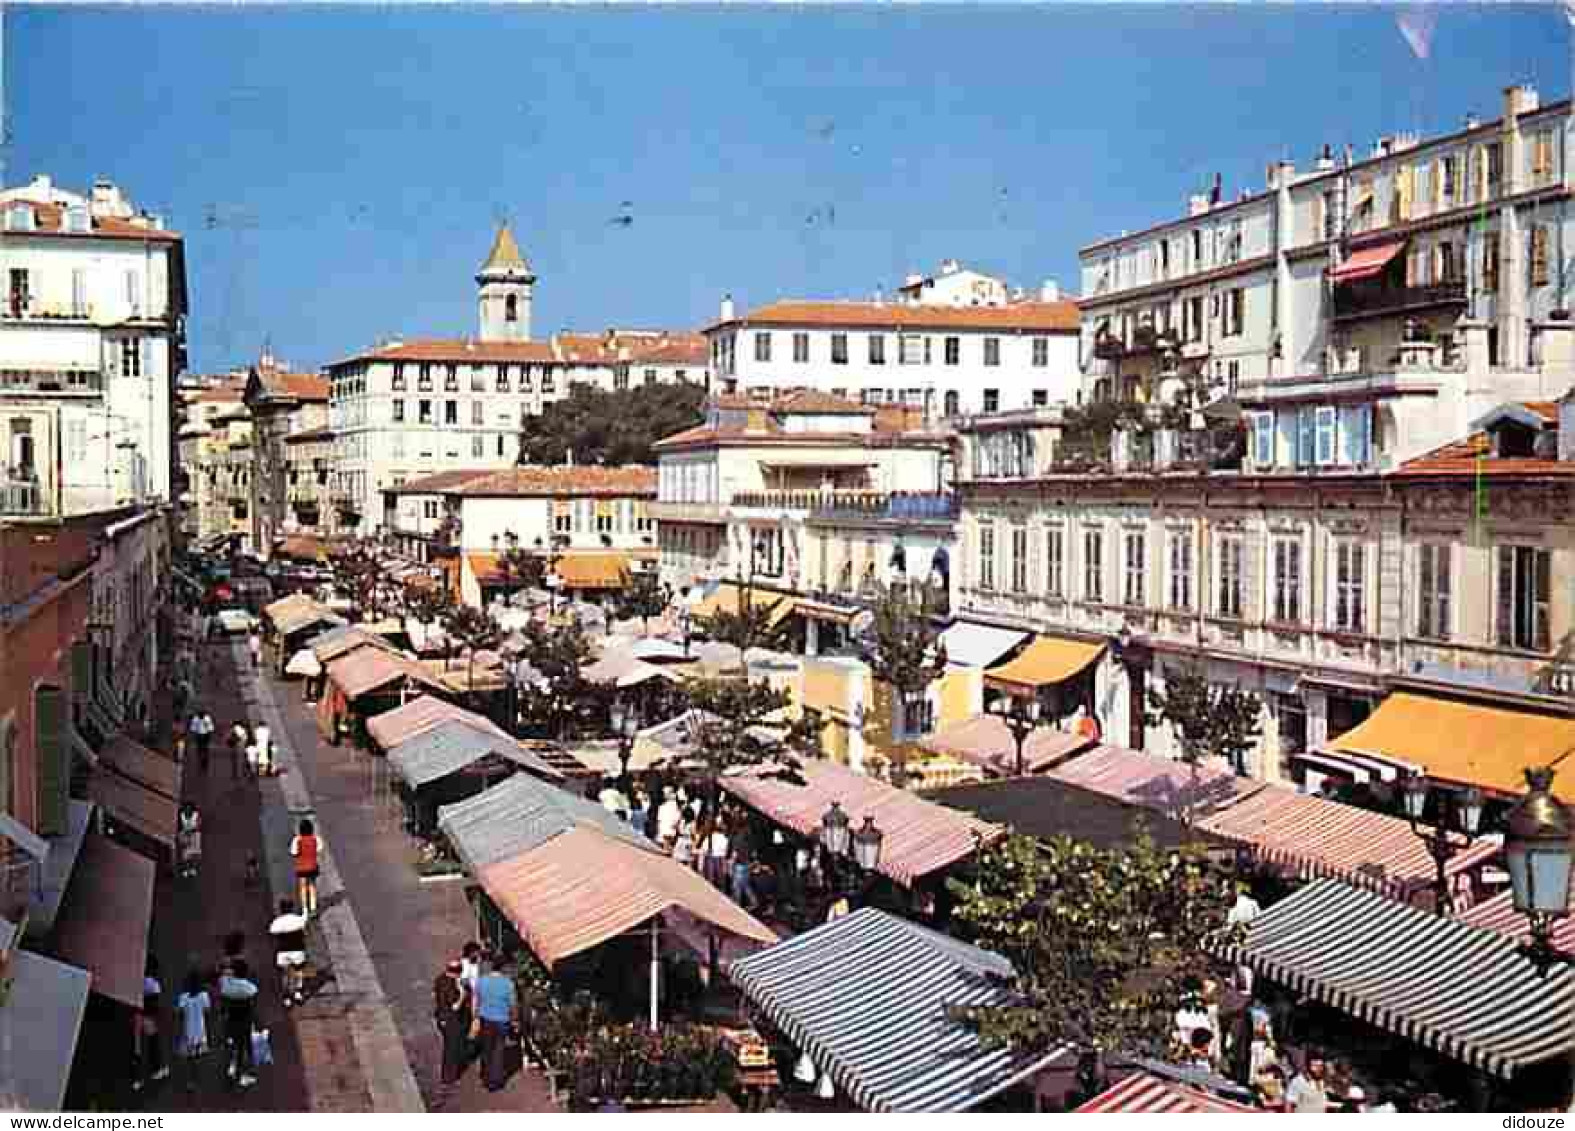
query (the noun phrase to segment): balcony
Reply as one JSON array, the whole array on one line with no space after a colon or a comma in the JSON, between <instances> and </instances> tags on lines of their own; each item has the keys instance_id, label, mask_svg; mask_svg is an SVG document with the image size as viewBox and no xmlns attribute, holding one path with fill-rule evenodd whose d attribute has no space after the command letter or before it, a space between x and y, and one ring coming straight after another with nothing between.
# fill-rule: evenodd
<instances>
[{"instance_id":1,"label":"balcony","mask_svg":"<svg viewBox=\"0 0 1575 1131\"><path fill-rule=\"evenodd\" d=\"M98 370L85 367L69 367L57 369L0 369L0 394L34 394L95 396L102 393L104 386L103 375Z\"/></svg>"},{"instance_id":2,"label":"balcony","mask_svg":"<svg viewBox=\"0 0 1575 1131\"><path fill-rule=\"evenodd\" d=\"M1340 322L1399 315L1445 306L1464 306L1467 302L1466 284L1462 281L1449 281L1435 284L1412 286L1367 286L1359 282L1335 286L1333 293L1333 321Z\"/></svg>"},{"instance_id":3,"label":"balcony","mask_svg":"<svg viewBox=\"0 0 1575 1131\"><path fill-rule=\"evenodd\" d=\"M0 478L0 515L13 516L34 516L43 514L44 495L40 484L36 479Z\"/></svg>"},{"instance_id":4,"label":"balcony","mask_svg":"<svg viewBox=\"0 0 1575 1131\"><path fill-rule=\"evenodd\" d=\"M946 492L833 492L816 493L817 499L809 508L811 520L912 523L917 522L951 523L955 521L959 512L957 496Z\"/></svg>"},{"instance_id":5,"label":"balcony","mask_svg":"<svg viewBox=\"0 0 1575 1131\"><path fill-rule=\"evenodd\" d=\"M719 524L726 523L726 515L723 506L714 502L685 502L669 500L647 503L647 515L654 520L676 522L701 522Z\"/></svg>"}]
</instances>

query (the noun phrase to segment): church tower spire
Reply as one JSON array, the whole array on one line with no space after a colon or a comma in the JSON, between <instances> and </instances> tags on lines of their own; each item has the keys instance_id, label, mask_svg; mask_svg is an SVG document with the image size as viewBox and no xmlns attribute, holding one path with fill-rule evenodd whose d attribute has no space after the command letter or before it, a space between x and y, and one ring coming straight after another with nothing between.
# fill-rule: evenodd
<instances>
[{"instance_id":1,"label":"church tower spire","mask_svg":"<svg viewBox=\"0 0 1575 1131\"><path fill-rule=\"evenodd\" d=\"M520 250L508 224L504 222L499 228L488 256L477 274L480 339L484 341L529 341L531 337L531 317L535 276Z\"/></svg>"}]
</instances>

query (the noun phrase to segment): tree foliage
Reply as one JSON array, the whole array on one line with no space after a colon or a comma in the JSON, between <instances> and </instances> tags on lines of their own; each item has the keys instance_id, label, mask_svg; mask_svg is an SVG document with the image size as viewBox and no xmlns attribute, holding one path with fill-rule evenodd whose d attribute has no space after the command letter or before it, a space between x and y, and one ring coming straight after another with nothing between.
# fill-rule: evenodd
<instances>
[{"instance_id":1,"label":"tree foliage","mask_svg":"<svg viewBox=\"0 0 1575 1131\"><path fill-rule=\"evenodd\" d=\"M764 680L753 681L744 676L692 680L685 688L690 711L690 759L700 762L714 798L718 781L729 769L775 763L790 776L802 767L801 758L813 758L820 754L820 721L817 713L807 710L794 720L786 717L792 701L788 693L773 688Z\"/></svg>"},{"instance_id":2,"label":"tree foliage","mask_svg":"<svg viewBox=\"0 0 1575 1131\"><path fill-rule=\"evenodd\" d=\"M1245 754L1254 747L1261 732L1262 702L1258 696L1233 685L1210 683L1200 665L1190 664L1166 667L1162 688L1149 689L1149 724L1168 724L1177 740L1182 760L1195 767L1207 756L1216 755L1226 759L1237 773L1245 773Z\"/></svg>"},{"instance_id":3,"label":"tree foliage","mask_svg":"<svg viewBox=\"0 0 1575 1131\"><path fill-rule=\"evenodd\" d=\"M505 599L523 588L541 588L545 586L546 564L542 557L532 553L517 545L509 545L499 553L496 568L503 581Z\"/></svg>"},{"instance_id":4,"label":"tree foliage","mask_svg":"<svg viewBox=\"0 0 1575 1131\"><path fill-rule=\"evenodd\" d=\"M503 634L498 624L485 612L467 605L454 605L445 614L442 625L444 631L453 648L467 655L467 691L474 691L474 667L476 654L481 651L495 649L501 641Z\"/></svg>"},{"instance_id":5,"label":"tree foliage","mask_svg":"<svg viewBox=\"0 0 1575 1131\"><path fill-rule=\"evenodd\" d=\"M611 702L611 689L584 678L583 670L597 659L591 641L577 620L570 619L558 625L533 626L525 633L522 657L537 674L540 680L521 687L520 708L527 727L539 735L563 739L598 733Z\"/></svg>"},{"instance_id":6,"label":"tree foliage","mask_svg":"<svg viewBox=\"0 0 1575 1131\"><path fill-rule=\"evenodd\" d=\"M866 638L864 657L875 678L890 685L906 700L922 692L945 673L948 659L939 633L930 617L924 597L927 587L894 585L883 588L872 610L874 620Z\"/></svg>"},{"instance_id":7,"label":"tree foliage","mask_svg":"<svg viewBox=\"0 0 1575 1131\"><path fill-rule=\"evenodd\" d=\"M547 405L540 415L526 417L521 434L521 463L552 465L564 463L571 450L575 463L617 465L655 463L652 445L663 438L701 423L704 386L690 383L639 385L621 392L609 392L588 384L574 384L567 398Z\"/></svg>"},{"instance_id":8,"label":"tree foliage","mask_svg":"<svg viewBox=\"0 0 1575 1131\"><path fill-rule=\"evenodd\" d=\"M772 624L773 604L755 601L755 588L752 574L738 578L736 585L738 603L736 609L720 608L703 621L704 627L711 639L734 646L739 650L742 664L747 670L747 653L753 648L775 648L783 644L788 631L786 623Z\"/></svg>"},{"instance_id":9,"label":"tree foliage","mask_svg":"<svg viewBox=\"0 0 1575 1131\"><path fill-rule=\"evenodd\" d=\"M649 621L651 617L659 616L666 610L671 598L671 591L660 583L656 574L651 571L632 573L624 570L620 580L620 587L615 596L615 612L620 619L640 618L644 632L649 634Z\"/></svg>"},{"instance_id":10,"label":"tree foliage","mask_svg":"<svg viewBox=\"0 0 1575 1131\"><path fill-rule=\"evenodd\" d=\"M954 918L976 942L1014 962L1019 999L1012 1005L959 1010L959 1016L978 1030L984 1040L1028 1051L1048 1051L1066 1042L1083 1051L1105 1050L1164 1058L1168 1052L1174 1010L1190 980L1217 974L1220 965L1202 950L1207 936L1224 928L1230 903L1227 885L1197 846L1165 853L1143 830L1130 848L1105 850L1063 836L1047 842L1014 834L983 851L974 880L948 879L955 900Z\"/></svg>"}]
</instances>

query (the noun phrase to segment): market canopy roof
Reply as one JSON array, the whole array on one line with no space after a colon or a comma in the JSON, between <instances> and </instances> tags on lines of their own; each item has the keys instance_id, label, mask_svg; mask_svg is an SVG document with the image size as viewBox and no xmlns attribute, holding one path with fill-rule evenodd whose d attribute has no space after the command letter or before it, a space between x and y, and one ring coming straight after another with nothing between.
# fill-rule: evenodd
<instances>
[{"instance_id":1,"label":"market canopy roof","mask_svg":"<svg viewBox=\"0 0 1575 1131\"><path fill-rule=\"evenodd\" d=\"M1526 915L1515 908L1512 893L1506 891L1469 908L1458 915L1459 921L1471 926L1495 931L1524 943L1531 941L1530 927ZM1552 932L1552 946L1563 954L1575 954L1575 888L1571 889L1570 914L1554 921Z\"/></svg>"},{"instance_id":2,"label":"market canopy roof","mask_svg":"<svg viewBox=\"0 0 1575 1131\"><path fill-rule=\"evenodd\" d=\"M1432 888L1437 872L1431 853L1406 820L1272 785L1266 785L1198 820L1198 827L1226 840L1253 847L1260 859L1304 879L1333 877L1403 901ZM1476 841L1450 858L1445 875L1455 878L1478 868L1501 852L1497 839L1490 838Z\"/></svg>"},{"instance_id":3,"label":"market canopy roof","mask_svg":"<svg viewBox=\"0 0 1575 1131\"><path fill-rule=\"evenodd\" d=\"M829 761L805 758L797 774L803 784L788 779L779 768L767 764L727 773L720 779L721 788L772 820L807 837L818 838L823 817L833 801L839 802L856 830L868 815L885 835L877 871L908 887L916 880L953 864L1004 835L1004 829L960 813Z\"/></svg>"},{"instance_id":4,"label":"market canopy roof","mask_svg":"<svg viewBox=\"0 0 1575 1131\"><path fill-rule=\"evenodd\" d=\"M138 743L123 733L116 733L98 755L102 762L119 774L172 799L179 799L181 792L181 764L163 756Z\"/></svg>"},{"instance_id":5,"label":"market canopy roof","mask_svg":"<svg viewBox=\"0 0 1575 1131\"><path fill-rule=\"evenodd\" d=\"M496 733L495 728L483 728L461 719L447 719L387 750L389 764L412 789L419 788L455 773L489 757L499 758L546 778L560 780L565 776L556 768L521 746L513 739Z\"/></svg>"},{"instance_id":6,"label":"market canopy roof","mask_svg":"<svg viewBox=\"0 0 1575 1131\"><path fill-rule=\"evenodd\" d=\"M1102 643L1093 643L1041 635L1035 637L1023 652L1003 665L986 670L986 683L1019 694L1031 694L1043 687L1057 685L1078 674L1097 659L1106 646Z\"/></svg>"},{"instance_id":7,"label":"market canopy roof","mask_svg":"<svg viewBox=\"0 0 1575 1131\"><path fill-rule=\"evenodd\" d=\"M442 685L418 663L392 652L374 648L363 648L337 658L327 665L327 678L340 689L347 700L352 700L405 678L435 690L443 690Z\"/></svg>"},{"instance_id":8,"label":"market canopy roof","mask_svg":"<svg viewBox=\"0 0 1575 1131\"><path fill-rule=\"evenodd\" d=\"M1146 1072L1140 1071L1126 1077L1104 1092L1074 1109L1073 1114L1106 1113L1149 1114L1185 1114L1242 1113L1263 1114L1261 1109L1228 1100Z\"/></svg>"},{"instance_id":9,"label":"market canopy roof","mask_svg":"<svg viewBox=\"0 0 1575 1131\"><path fill-rule=\"evenodd\" d=\"M715 591L704 597L702 601L692 609L692 617L702 620L715 616L718 612L727 612L736 615L742 606L745 588L736 582L724 581L719 584ZM785 594L754 586L750 591L750 604L756 608L772 609L785 598Z\"/></svg>"},{"instance_id":10,"label":"market canopy roof","mask_svg":"<svg viewBox=\"0 0 1575 1131\"><path fill-rule=\"evenodd\" d=\"M86 838L57 923L53 951L59 958L93 973L92 990L134 1009L141 1009L156 872L153 861L102 836L90 833Z\"/></svg>"},{"instance_id":11,"label":"market canopy roof","mask_svg":"<svg viewBox=\"0 0 1575 1131\"><path fill-rule=\"evenodd\" d=\"M448 720L462 720L476 728L489 731L501 737L505 733L486 717L446 700L428 695L421 695L398 707L370 717L367 721L368 733L383 751L388 751L412 737Z\"/></svg>"},{"instance_id":12,"label":"market canopy roof","mask_svg":"<svg viewBox=\"0 0 1575 1131\"><path fill-rule=\"evenodd\" d=\"M1405 245L1405 240L1401 239L1382 243L1355 251L1339 266L1329 270L1329 278L1336 283L1347 283L1377 276L1398 255Z\"/></svg>"},{"instance_id":13,"label":"market canopy roof","mask_svg":"<svg viewBox=\"0 0 1575 1131\"><path fill-rule=\"evenodd\" d=\"M477 881L517 929L539 959L550 968L560 960L600 944L674 907L731 934L767 943L776 942L776 934L731 901L695 871L650 846L582 824L531 848L484 866L475 873Z\"/></svg>"},{"instance_id":14,"label":"market canopy roof","mask_svg":"<svg viewBox=\"0 0 1575 1131\"><path fill-rule=\"evenodd\" d=\"M394 649L379 637L365 631L360 626L342 625L312 638L306 645L321 664L326 664L337 658L364 646L373 646L390 651Z\"/></svg>"},{"instance_id":15,"label":"market canopy roof","mask_svg":"<svg viewBox=\"0 0 1575 1131\"><path fill-rule=\"evenodd\" d=\"M10 1106L26 1111L58 1111L62 1110L92 978L89 971L24 950L13 950L8 975L10 982L4 1006L0 1011L0 1085ZM0 919L0 948L9 949L17 945L15 925Z\"/></svg>"},{"instance_id":16,"label":"market canopy roof","mask_svg":"<svg viewBox=\"0 0 1575 1131\"><path fill-rule=\"evenodd\" d=\"M1027 639L1030 633L958 620L940 634L940 642L944 647L948 662L954 665L988 668L996 663L1004 655Z\"/></svg>"},{"instance_id":17,"label":"market canopy roof","mask_svg":"<svg viewBox=\"0 0 1575 1131\"><path fill-rule=\"evenodd\" d=\"M1232 800L1244 792L1258 788L1258 783L1238 777L1219 761L1194 767L1182 762L1116 746L1102 745L1071 758L1047 771L1049 777L1112 797L1151 808L1169 816L1183 816L1189 808L1195 815Z\"/></svg>"},{"instance_id":18,"label":"market canopy roof","mask_svg":"<svg viewBox=\"0 0 1575 1131\"><path fill-rule=\"evenodd\" d=\"M580 551L566 553L557 557L554 571L560 579L564 588L569 590L606 589L617 589L626 584L631 570L631 557L628 553L613 551Z\"/></svg>"},{"instance_id":19,"label":"market canopy roof","mask_svg":"<svg viewBox=\"0 0 1575 1131\"><path fill-rule=\"evenodd\" d=\"M864 1110L875 1112L956 1112L969 1110L1068 1053L1066 1049L1038 1055L985 1046L974 1031L950 1015L951 1008L1009 1003L1012 994L1003 981L1014 974L1006 959L873 908L863 908L728 965L727 973L740 992Z\"/></svg>"},{"instance_id":20,"label":"market canopy roof","mask_svg":"<svg viewBox=\"0 0 1575 1131\"><path fill-rule=\"evenodd\" d=\"M343 618L315 600L302 594L293 594L265 607L264 612L280 635L288 636L318 624L344 625Z\"/></svg>"},{"instance_id":21,"label":"market canopy roof","mask_svg":"<svg viewBox=\"0 0 1575 1131\"><path fill-rule=\"evenodd\" d=\"M172 798L113 773L95 772L89 776L86 788L87 798L105 811L110 817L172 851L175 844L177 824L177 802Z\"/></svg>"},{"instance_id":22,"label":"market canopy roof","mask_svg":"<svg viewBox=\"0 0 1575 1131\"><path fill-rule=\"evenodd\" d=\"M1506 796L1518 796L1526 791L1523 769L1558 764L1553 791L1563 799L1575 802L1575 757L1566 757L1575 747L1575 719L1408 692L1394 692L1363 723L1327 743L1330 749L1406 761L1423 767L1428 777L1445 782L1476 786Z\"/></svg>"},{"instance_id":23,"label":"market canopy roof","mask_svg":"<svg viewBox=\"0 0 1575 1131\"><path fill-rule=\"evenodd\" d=\"M621 688L641 685L652 679L676 680L681 678L671 670L648 662L619 647L613 647L608 649L596 660L581 670L584 678L593 683L610 684Z\"/></svg>"},{"instance_id":24,"label":"market canopy roof","mask_svg":"<svg viewBox=\"0 0 1575 1131\"><path fill-rule=\"evenodd\" d=\"M602 805L526 775L516 775L466 800L439 808L439 827L473 875L490 865L508 860L580 827L591 827L646 851L657 852L657 847Z\"/></svg>"},{"instance_id":25,"label":"market canopy roof","mask_svg":"<svg viewBox=\"0 0 1575 1131\"><path fill-rule=\"evenodd\" d=\"M1248 926L1243 944L1223 942L1215 947L1228 960L1247 964L1262 975L1374 1025L1505 1078L1528 1066L1567 1055L1575 1044L1575 968L1560 965L1541 978L1512 938L1430 913L1336 881L1322 879L1269 907Z\"/></svg>"},{"instance_id":26,"label":"market canopy roof","mask_svg":"<svg viewBox=\"0 0 1575 1131\"><path fill-rule=\"evenodd\" d=\"M1016 744L1008 726L1000 716L986 713L952 724L922 738L919 743L925 750L963 760L996 776L1014 775L1016 771ZM1048 727L1035 728L1024 743L1023 766L1025 774L1037 774L1047 768L1095 745L1094 739Z\"/></svg>"}]
</instances>

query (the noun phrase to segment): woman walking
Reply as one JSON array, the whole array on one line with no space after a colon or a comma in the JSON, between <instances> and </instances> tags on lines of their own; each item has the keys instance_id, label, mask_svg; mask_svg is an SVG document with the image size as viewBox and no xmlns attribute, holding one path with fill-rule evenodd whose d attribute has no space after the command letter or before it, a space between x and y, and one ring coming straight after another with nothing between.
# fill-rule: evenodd
<instances>
[{"instance_id":1,"label":"woman walking","mask_svg":"<svg viewBox=\"0 0 1575 1131\"><path fill-rule=\"evenodd\" d=\"M176 1001L176 1009L179 1019L178 1052L184 1066L187 1092L197 1091L199 1059L208 1053L207 1015L212 1006L211 996L203 987L201 974L193 968L187 975L183 992Z\"/></svg>"},{"instance_id":2,"label":"woman walking","mask_svg":"<svg viewBox=\"0 0 1575 1131\"><path fill-rule=\"evenodd\" d=\"M320 869L320 843L311 820L305 818L299 823L297 834L291 841L290 854L294 862L298 897L297 904L303 917L314 918L317 914L317 885Z\"/></svg>"},{"instance_id":3,"label":"woman walking","mask_svg":"<svg viewBox=\"0 0 1575 1131\"><path fill-rule=\"evenodd\" d=\"M186 801L181 804L177 819L177 848L179 860L179 874L184 878L195 878L200 866L202 854L202 834L200 813L192 802Z\"/></svg>"},{"instance_id":4,"label":"woman walking","mask_svg":"<svg viewBox=\"0 0 1575 1131\"><path fill-rule=\"evenodd\" d=\"M444 971L434 980L433 997L434 1019L442 1039L441 1083L450 1087L458 1081L468 1055L472 1013L470 1005L471 989L462 981L462 962L458 959L452 959L447 963Z\"/></svg>"},{"instance_id":5,"label":"woman walking","mask_svg":"<svg viewBox=\"0 0 1575 1131\"><path fill-rule=\"evenodd\" d=\"M142 1007L133 1014L134 1061L132 1091L141 1091L146 1083L160 1081L168 1077L169 1069L164 1060L159 1021L162 1003L162 988L157 960L150 956L145 967Z\"/></svg>"}]
</instances>

